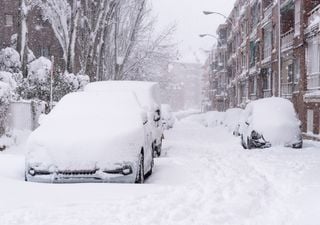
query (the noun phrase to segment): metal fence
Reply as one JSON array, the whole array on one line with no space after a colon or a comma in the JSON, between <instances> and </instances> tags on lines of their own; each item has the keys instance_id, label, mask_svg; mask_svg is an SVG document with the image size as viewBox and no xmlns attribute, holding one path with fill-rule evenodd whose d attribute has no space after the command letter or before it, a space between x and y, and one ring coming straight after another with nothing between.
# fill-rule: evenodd
<instances>
[{"instance_id":1,"label":"metal fence","mask_svg":"<svg viewBox=\"0 0 320 225\"><path fill-rule=\"evenodd\" d=\"M35 101L12 101L10 104L9 108L8 117L8 126L10 130L29 130L31 131L35 129L39 126L38 121L40 115L45 112L45 105L43 102Z\"/></svg>"}]
</instances>

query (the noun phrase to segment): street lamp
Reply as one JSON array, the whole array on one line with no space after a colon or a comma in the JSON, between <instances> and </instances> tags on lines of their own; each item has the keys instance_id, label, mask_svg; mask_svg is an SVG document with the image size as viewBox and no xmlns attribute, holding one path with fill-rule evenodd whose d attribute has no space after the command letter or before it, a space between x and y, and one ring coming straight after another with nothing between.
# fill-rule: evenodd
<instances>
[{"instance_id":1,"label":"street lamp","mask_svg":"<svg viewBox=\"0 0 320 225\"><path fill-rule=\"evenodd\" d=\"M218 39L218 37L214 35L210 34L199 34L199 37L203 38L206 37L211 37L217 39Z\"/></svg>"},{"instance_id":2,"label":"street lamp","mask_svg":"<svg viewBox=\"0 0 320 225\"><path fill-rule=\"evenodd\" d=\"M227 22L228 21L232 26L234 26L234 22L229 18L225 15L221 13L214 11L203 11L204 16L205 15L209 15L214 14L219 15L225 18Z\"/></svg>"},{"instance_id":3,"label":"street lamp","mask_svg":"<svg viewBox=\"0 0 320 225\"><path fill-rule=\"evenodd\" d=\"M199 34L199 37L203 38L206 37L210 37L216 39L219 45L221 45L221 39L220 41L219 37L216 36L211 34Z\"/></svg>"}]
</instances>

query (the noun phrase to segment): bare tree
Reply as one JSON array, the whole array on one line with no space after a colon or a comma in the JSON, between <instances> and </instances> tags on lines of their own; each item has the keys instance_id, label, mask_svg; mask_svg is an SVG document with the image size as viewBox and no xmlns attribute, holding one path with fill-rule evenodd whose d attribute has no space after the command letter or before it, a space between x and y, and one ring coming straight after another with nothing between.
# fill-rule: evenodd
<instances>
[{"instance_id":1,"label":"bare tree","mask_svg":"<svg viewBox=\"0 0 320 225\"><path fill-rule=\"evenodd\" d=\"M17 51L19 51L22 68L23 75L26 76L27 74L27 65L28 45L28 28L27 24L28 16L29 11L36 5L38 4L38 0L20 0L19 3L20 6L19 11L19 28L17 44Z\"/></svg>"},{"instance_id":2,"label":"bare tree","mask_svg":"<svg viewBox=\"0 0 320 225\"><path fill-rule=\"evenodd\" d=\"M78 0L74 0L70 1L66 0L58 0L60 1L52 0L45 0L38 4L42 10L43 17L50 23L56 37L63 51L63 58L65 62L65 69L69 72L74 72L75 54L75 47L79 17L79 7Z\"/></svg>"},{"instance_id":3,"label":"bare tree","mask_svg":"<svg viewBox=\"0 0 320 225\"><path fill-rule=\"evenodd\" d=\"M113 19L114 11L118 4L116 0L95 0L91 1L85 0L81 0L81 26L80 30L81 34L78 39L79 47L80 45L81 65L81 70L83 73L91 75L92 80L94 75L97 71L97 67L100 65L99 60L96 56L101 57L101 50L103 43L103 37L108 31L108 27Z\"/></svg>"}]
</instances>

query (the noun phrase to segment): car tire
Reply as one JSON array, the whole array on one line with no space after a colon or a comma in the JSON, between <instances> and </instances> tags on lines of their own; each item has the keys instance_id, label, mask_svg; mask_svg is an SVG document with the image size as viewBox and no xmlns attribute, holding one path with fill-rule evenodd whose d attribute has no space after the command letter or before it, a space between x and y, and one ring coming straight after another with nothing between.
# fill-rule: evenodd
<instances>
[{"instance_id":1,"label":"car tire","mask_svg":"<svg viewBox=\"0 0 320 225\"><path fill-rule=\"evenodd\" d=\"M161 143L155 147L156 151L157 157L160 157L161 156L162 144L162 140Z\"/></svg>"},{"instance_id":2,"label":"car tire","mask_svg":"<svg viewBox=\"0 0 320 225\"><path fill-rule=\"evenodd\" d=\"M243 135L241 135L241 144L244 149L247 149L247 147L243 139Z\"/></svg>"},{"instance_id":3,"label":"car tire","mask_svg":"<svg viewBox=\"0 0 320 225\"><path fill-rule=\"evenodd\" d=\"M139 156L139 167L137 173L137 175L135 183L139 183L140 184L144 183L144 156L142 152L141 152Z\"/></svg>"},{"instance_id":4,"label":"car tire","mask_svg":"<svg viewBox=\"0 0 320 225\"><path fill-rule=\"evenodd\" d=\"M28 180L27 176L27 172L25 172L24 175L24 181L27 182Z\"/></svg>"},{"instance_id":5,"label":"car tire","mask_svg":"<svg viewBox=\"0 0 320 225\"><path fill-rule=\"evenodd\" d=\"M154 142L152 145L152 152L153 158L157 158L158 157L157 148Z\"/></svg>"},{"instance_id":6,"label":"car tire","mask_svg":"<svg viewBox=\"0 0 320 225\"><path fill-rule=\"evenodd\" d=\"M253 148L251 147L253 147L250 139L248 137L247 140L247 149L249 149L249 150Z\"/></svg>"}]
</instances>

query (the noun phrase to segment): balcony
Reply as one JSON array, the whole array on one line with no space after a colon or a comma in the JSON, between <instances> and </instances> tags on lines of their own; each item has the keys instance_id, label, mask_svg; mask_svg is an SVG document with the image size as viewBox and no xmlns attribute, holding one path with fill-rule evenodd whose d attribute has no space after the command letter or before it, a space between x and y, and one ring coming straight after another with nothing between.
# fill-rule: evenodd
<instances>
[{"instance_id":1,"label":"balcony","mask_svg":"<svg viewBox=\"0 0 320 225\"><path fill-rule=\"evenodd\" d=\"M269 45L264 47L263 52L263 58L262 62L263 64L267 62L271 61L272 49L271 44Z\"/></svg>"},{"instance_id":2,"label":"balcony","mask_svg":"<svg viewBox=\"0 0 320 225\"><path fill-rule=\"evenodd\" d=\"M251 93L250 96L250 100L255 101L253 100L257 100L257 96L256 93Z\"/></svg>"},{"instance_id":3,"label":"balcony","mask_svg":"<svg viewBox=\"0 0 320 225\"><path fill-rule=\"evenodd\" d=\"M318 24L319 24L320 20L319 22L320 14L320 4L312 10L308 15L309 16L308 19L308 28L313 29L311 28Z\"/></svg>"},{"instance_id":4,"label":"balcony","mask_svg":"<svg viewBox=\"0 0 320 225\"><path fill-rule=\"evenodd\" d=\"M312 74L311 74L307 76L307 86L308 90L319 90L320 88L320 72Z\"/></svg>"},{"instance_id":5,"label":"balcony","mask_svg":"<svg viewBox=\"0 0 320 225\"><path fill-rule=\"evenodd\" d=\"M289 49L293 47L294 31L294 29L290 29L289 31L281 35L281 50L284 51Z\"/></svg>"},{"instance_id":6,"label":"balcony","mask_svg":"<svg viewBox=\"0 0 320 225\"><path fill-rule=\"evenodd\" d=\"M263 89L263 94L264 98L267 98L272 97L272 93L271 89L265 89L264 91Z\"/></svg>"},{"instance_id":7,"label":"balcony","mask_svg":"<svg viewBox=\"0 0 320 225\"><path fill-rule=\"evenodd\" d=\"M267 18L271 16L273 8L273 3L269 4L264 10L264 18Z\"/></svg>"},{"instance_id":8,"label":"balcony","mask_svg":"<svg viewBox=\"0 0 320 225\"><path fill-rule=\"evenodd\" d=\"M281 94L283 98L285 98L290 99L292 96L294 90L294 86L293 83L282 83L281 86Z\"/></svg>"}]
</instances>

